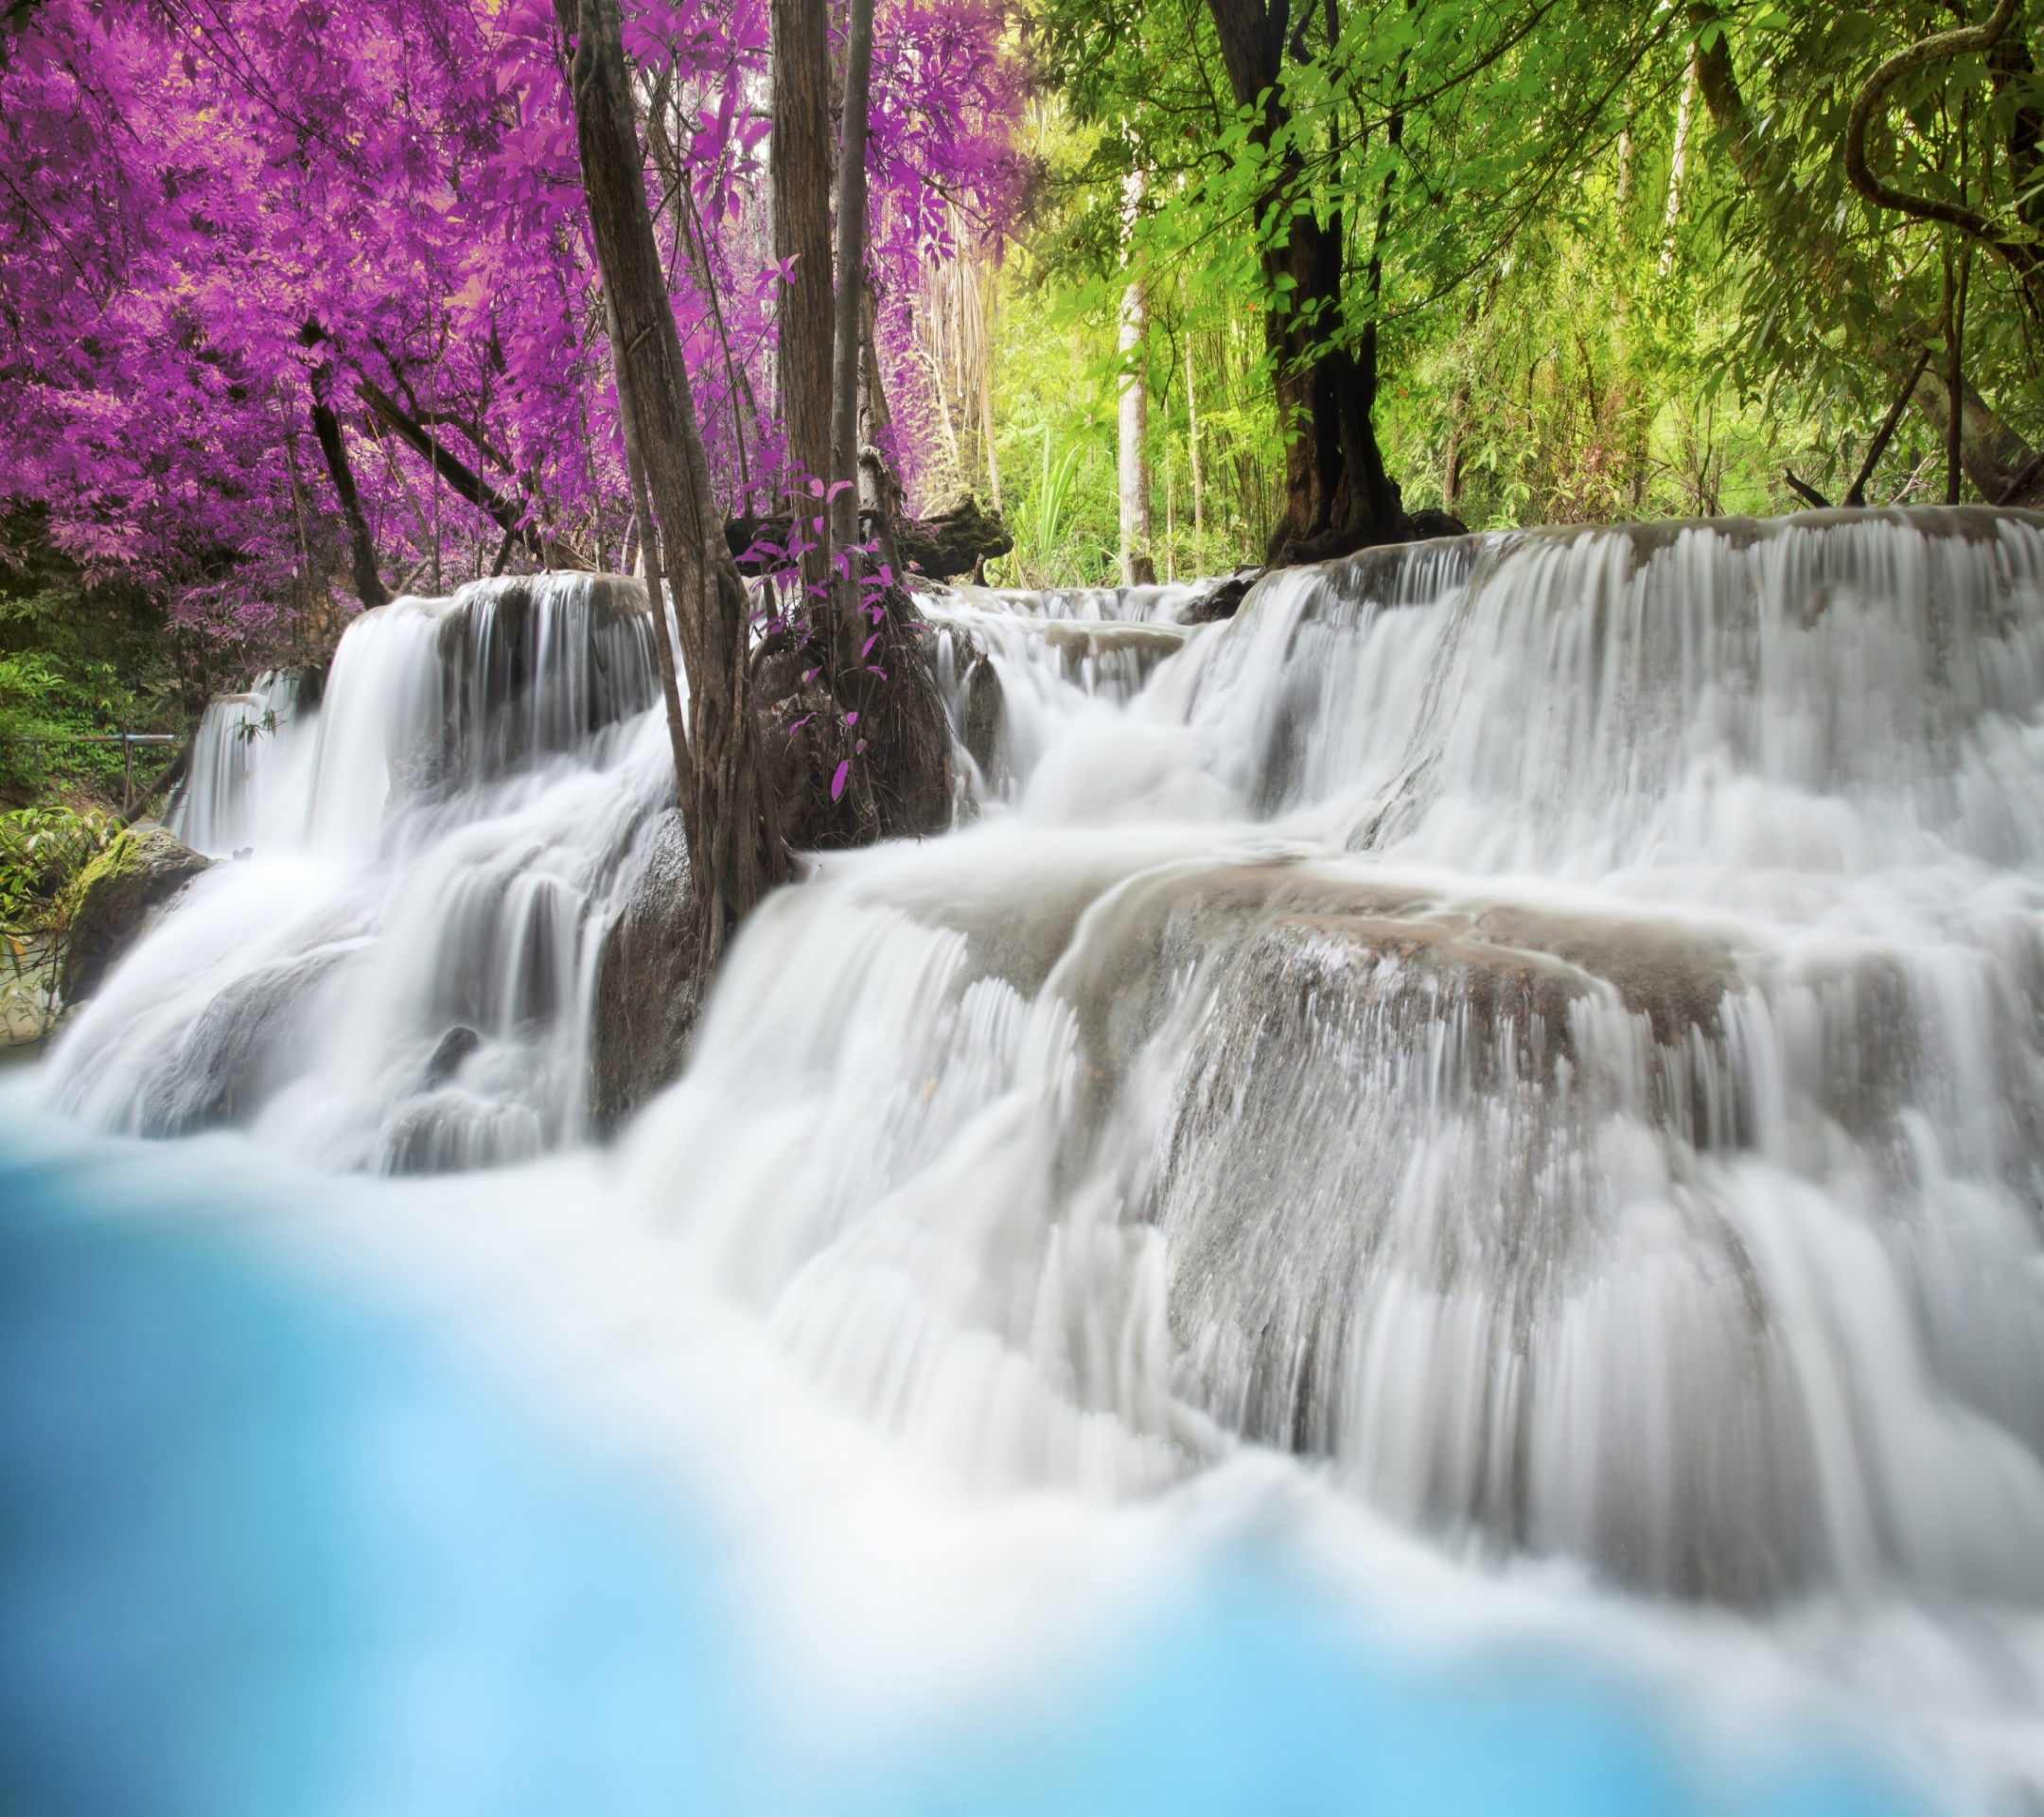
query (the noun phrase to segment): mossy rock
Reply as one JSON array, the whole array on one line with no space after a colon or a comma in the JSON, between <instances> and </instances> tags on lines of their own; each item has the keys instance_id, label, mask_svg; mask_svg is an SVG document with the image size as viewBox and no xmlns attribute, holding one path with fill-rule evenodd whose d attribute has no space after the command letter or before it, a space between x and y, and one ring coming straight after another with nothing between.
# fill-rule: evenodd
<instances>
[{"instance_id":1,"label":"mossy rock","mask_svg":"<svg viewBox=\"0 0 2044 1817\"><path fill-rule=\"evenodd\" d=\"M212 862L161 827L124 831L78 875L66 895L64 919L68 926L60 983L64 1001L77 1002L91 995L143 931L150 916Z\"/></svg>"}]
</instances>

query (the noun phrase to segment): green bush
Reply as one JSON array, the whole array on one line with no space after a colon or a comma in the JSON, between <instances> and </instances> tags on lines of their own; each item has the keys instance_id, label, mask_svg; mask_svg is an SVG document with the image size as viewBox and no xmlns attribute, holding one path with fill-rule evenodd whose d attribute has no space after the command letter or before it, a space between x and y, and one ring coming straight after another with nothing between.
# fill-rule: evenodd
<instances>
[{"instance_id":1,"label":"green bush","mask_svg":"<svg viewBox=\"0 0 2044 1817\"><path fill-rule=\"evenodd\" d=\"M18 952L20 944L40 935L62 935L74 882L87 866L119 836L119 820L97 809L80 813L63 805L44 805L0 815L0 930Z\"/></svg>"}]
</instances>

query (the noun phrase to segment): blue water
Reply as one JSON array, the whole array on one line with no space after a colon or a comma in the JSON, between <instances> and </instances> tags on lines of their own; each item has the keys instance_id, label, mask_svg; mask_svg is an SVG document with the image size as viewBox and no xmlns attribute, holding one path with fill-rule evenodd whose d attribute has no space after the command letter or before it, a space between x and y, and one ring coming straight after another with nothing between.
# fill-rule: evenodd
<instances>
[{"instance_id":1,"label":"blue water","mask_svg":"<svg viewBox=\"0 0 2044 1817\"><path fill-rule=\"evenodd\" d=\"M203 1213L215 1194L195 1156L113 1143L92 1152L18 1124L0 1131L0 1811L7 1817L526 1817L638 1813L1116 1814L1383 1813L1386 1817L1903 1816L1917 1808L1869 1761L1816 1741L1735 1772L1700 1756L1646 1692L1552 1656L1418 1669L1355 1632L1353 1615L1269 1542L1225 1550L1160 1607L1012 1699L868 1748L804 1735L755 1660L707 1523L663 1488L554 1430L410 1314L331 1286Z\"/></svg>"}]
</instances>

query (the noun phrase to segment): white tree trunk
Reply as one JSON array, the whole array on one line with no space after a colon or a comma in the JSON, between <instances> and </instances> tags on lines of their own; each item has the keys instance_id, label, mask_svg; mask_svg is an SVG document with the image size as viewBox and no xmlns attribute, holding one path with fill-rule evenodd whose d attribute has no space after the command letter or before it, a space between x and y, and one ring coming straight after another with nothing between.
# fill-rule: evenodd
<instances>
[{"instance_id":1,"label":"white tree trunk","mask_svg":"<svg viewBox=\"0 0 2044 1817\"><path fill-rule=\"evenodd\" d=\"M1681 215L1687 147L1693 116L1698 75L1697 54L1692 46L1680 100L1671 153L1670 170L1664 223L1664 242L1659 273L1665 279L1671 272L1675 251L1675 231Z\"/></svg>"},{"instance_id":2,"label":"white tree trunk","mask_svg":"<svg viewBox=\"0 0 2044 1817\"><path fill-rule=\"evenodd\" d=\"M1147 453L1147 390L1143 370L1147 326L1147 303L1144 284L1138 276L1126 286L1120 306L1119 345L1123 366L1119 380L1119 538L1122 584L1130 586L1153 583L1151 490ZM1142 190L1142 176L1139 170L1130 176L1125 192L1125 219L1132 227Z\"/></svg>"}]
</instances>

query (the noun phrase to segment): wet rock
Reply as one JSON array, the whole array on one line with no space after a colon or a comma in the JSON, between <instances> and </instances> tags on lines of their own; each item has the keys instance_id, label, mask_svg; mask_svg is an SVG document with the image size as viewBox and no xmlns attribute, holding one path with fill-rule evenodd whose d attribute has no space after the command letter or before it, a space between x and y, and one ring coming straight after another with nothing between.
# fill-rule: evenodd
<instances>
[{"instance_id":1,"label":"wet rock","mask_svg":"<svg viewBox=\"0 0 2044 1817\"><path fill-rule=\"evenodd\" d=\"M467 1058L481 1046L482 1037L473 1028L456 1025L443 1035L429 1060L425 1076L425 1090L434 1090L451 1079Z\"/></svg>"},{"instance_id":2,"label":"wet rock","mask_svg":"<svg viewBox=\"0 0 2044 1817\"><path fill-rule=\"evenodd\" d=\"M591 999L587 1098L589 1120L597 1132L607 1135L679 1074L703 994L696 910L679 814L670 810L643 829L620 876L614 916L602 936Z\"/></svg>"},{"instance_id":3,"label":"wet rock","mask_svg":"<svg viewBox=\"0 0 2044 1817\"><path fill-rule=\"evenodd\" d=\"M1218 622L1235 617L1250 590L1264 572L1260 567L1252 566L1242 569L1223 579L1187 608L1181 616L1183 624L1193 625Z\"/></svg>"},{"instance_id":4,"label":"wet rock","mask_svg":"<svg viewBox=\"0 0 2044 1817\"><path fill-rule=\"evenodd\" d=\"M453 1173L517 1164L536 1157L546 1146L541 1121L529 1106L481 1100L451 1087L406 1101L395 1110L379 1135L375 1164L385 1174L423 1174Z\"/></svg>"},{"instance_id":5,"label":"wet rock","mask_svg":"<svg viewBox=\"0 0 2044 1817\"><path fill-rule=\"evenodd\" d=\"M300 1069L313 997L352 948L338 944L268 965L232 981L215 997L180 1042L168 1064L150 1083L139 1108L141 1133L153 1137L179 1137L216 1127L246 1122Z\"/></svg>"},{"instance_id":6,"label":"wet rock","mask_svg":"<svg viewBox=\"0 0 2044 1817\"><path fill-rule=\"evenodd\" d=\"M984 653L974 648L967 677L962 743L983 774L992 772L1006 704L998 673Z\"/></svg>"},{"instance_id":7,"label":"wet rock","mask_svg":"<svg viewBox=\"0 0 2044 1817\"><path fill-rule=\"evenodd\" d=\"M1468 526L1454 513L1436 508L1423 508L1409 514L1409 521L1414 538L1423 540L1453 537L1462 537L1471 534Z\"/></svg>"},{"instance_id":8,"label":"wet rock","mask_svg":"<svg viewBox=\"0 0 2044 1817\"><path fill-rule=\"evenodd\" d=\"M212 861L184 844L164 827L128 829L87 866L73 885L68 905L69 930L61 969L61 992L66 1002L77 1002L91 995L116 962L139 938L155 913L164 908Z\"/></svg>"},{"instance_id":9,"label":"wet rock","mask_svg":"<svg viewBox=\"0 0 2044 1817\"><path fill-rule=\"evenodd\" d=\"M1179 652L1189 634L1184 626L1159 623L1106 622L1047 619L1030 626L1031 635L1039 636L1066 659L1067 667L1085 659L1128 653L1155 662Z\"/></svg>"}]
</instances>

